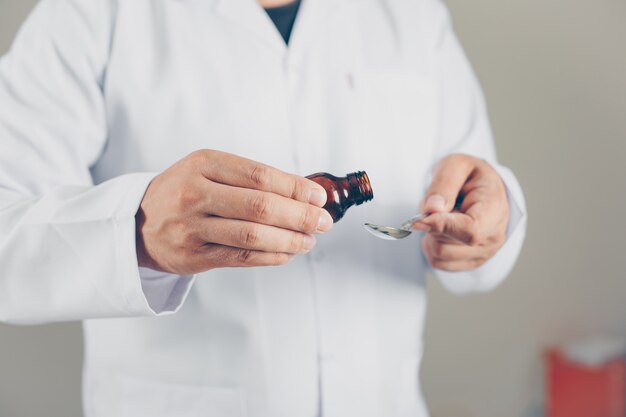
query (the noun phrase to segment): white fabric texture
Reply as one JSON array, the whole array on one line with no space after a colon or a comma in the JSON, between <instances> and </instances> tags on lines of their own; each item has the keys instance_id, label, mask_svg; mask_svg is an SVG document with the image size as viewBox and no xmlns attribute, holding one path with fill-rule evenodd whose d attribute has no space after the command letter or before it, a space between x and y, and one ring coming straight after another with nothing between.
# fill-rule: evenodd
<instances>
[{"instance_id":1,"label":"white fabric texture","mask_svg":"<svg viewBox=\"0 0 626 417\"><path fill-rule=\"evenodd\" d=\"M20 324L85 319L84 407L86 417L162 416L339 417L427 417L418 377L426 302L426 265L418 235L393 243L374 239L361 229L365 221L396 224L415 213L435 162L449 153L465 153L487 160L498 170L507 188L512 213L505 247L483 267L464 273L436 272L444 285L456 294L492 290L512 270L525 235L526 211L522 190L511 172L498 164L481 89L452 31L448 14L441 1L313 0L303 2L287 48L269 18L254 0L42 0L21 30L11 50L0 62L0 321ZM351 209L330 233L319 237L316 249L285 267L213 270L195 277L169 275L136 267L134 216L151 178L187 154L202 147L227 151L302 175L325 171L339 175L365 169L373 182L374 201Z\"/></svg>"}]
</instances>

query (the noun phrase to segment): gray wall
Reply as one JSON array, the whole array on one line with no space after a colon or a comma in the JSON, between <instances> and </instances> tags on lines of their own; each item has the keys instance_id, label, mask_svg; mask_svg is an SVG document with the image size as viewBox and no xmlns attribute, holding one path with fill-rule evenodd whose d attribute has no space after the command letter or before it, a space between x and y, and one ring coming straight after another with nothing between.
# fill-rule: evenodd
<instances>
[{"instance_id":1,"label":"gray wall","mask_svg":"<svg viewBox=\"0 0 626 417\"><path fill-rule=\"evenodd\" d=\"M516 171L526 191L531 217L528 240L520 262L510 279L492 294L460 298L446 293L436 281L431 281L426 356L422 373L425 391L434 417L530 417L541 400L541 353L544 346L590 336L607 335L626 337L626 285L621 260L626 232L626 188L622 171L626 158L626 3L622 0L473 0L448 0L461 38L483 84L489 102L501 160ZM20 328L0 325L0 417L38 416L71 417L80 415L79 394L81 353L80 328L76 323L32 328ZM10 38L34 0L0 0L0 52L7 49Z\"/></svg>"},{"instance_id":2,"label":"gray wall","mask_svg":"<svg viewBox=\"0 0 626 417\"><path fill-rule=\"evenodd\" d=\"M626 3L622 0L449 0L458 32L477 71L487 96L501 160L515 170L525 190L530 212L528 239L519 264L509 281L489 295L465 298L452 297L435 284L431 286L425 367L422 374L433 417L529 417L541 391L541 351L546 345L599 335L626 337L626 275L623 270L626 230L626 180Z\"/></svg>"},{"instance_id":3,"label":"gray wall","mask_svg":"<svg viewBox=\"0 0 626 417\"><path fill-rule=\"evenodd\" d=\"M82 343L81 326L77 323L30 327L17 327L0 324L0 417L78 417L82 414L80 401L82 353ZM32 0L0 0L0 54L4 53L9 47L15 32L36 1Z\"/></svg>"}]
</instances>

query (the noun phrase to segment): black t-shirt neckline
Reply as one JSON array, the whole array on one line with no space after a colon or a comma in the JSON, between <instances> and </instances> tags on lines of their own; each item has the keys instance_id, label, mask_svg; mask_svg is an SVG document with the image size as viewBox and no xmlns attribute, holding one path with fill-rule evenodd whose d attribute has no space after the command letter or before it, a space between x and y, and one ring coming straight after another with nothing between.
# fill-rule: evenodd
<instances>
[{"instance_id":1,"label":"black t-shirt neckline","mask_svg":"<svg viewBox=\"0 0 626 417\"><path fill-rule=\"evenodd\" d=\"M275 25L277 29L285 41L286 44L288 44L301 2L301 0L296 0L291 3L282 6L267 8L265 10Z\"/></svg>"}]
</instances>

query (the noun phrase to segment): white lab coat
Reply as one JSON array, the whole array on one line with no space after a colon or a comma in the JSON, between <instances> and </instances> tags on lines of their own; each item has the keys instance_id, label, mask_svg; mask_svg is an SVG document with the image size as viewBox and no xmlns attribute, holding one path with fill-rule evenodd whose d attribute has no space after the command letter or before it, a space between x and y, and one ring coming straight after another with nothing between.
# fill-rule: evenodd
<instances>
[{"instance_id":1,"label":"white lab coat","mask_svg":"<svg viewBox=\"0 0 626 417\"><path fill-rule=\"evenodd\" d=\"M379 241L362 230L364 221L396 224L415 213L434 163L445 154L460 152L482 157L496 166L508 188L511 216L506 244L489 263L470 273L436 273L446 287L459 293L489 290L503 280L514 264L525 234L525 207L521 190L512 173L497 164L481 90L452 32L447 11L439 0L304 0L288 48L255 0L43 0L22 28L9 54L0 63L0 320L19 324L85 319L84 409L87 417L316 417L358 417L427 416L418 381L425 309L427 268L417 235L399 242ZM227 151L303 175L323 170L340 175L361 169L370 173L375 201L352 209L310 253L283 267L213 270L194 277L169 275L137 268L134 215L151 178L188 153L203 147Z\"/></svg>"}]
</instances>

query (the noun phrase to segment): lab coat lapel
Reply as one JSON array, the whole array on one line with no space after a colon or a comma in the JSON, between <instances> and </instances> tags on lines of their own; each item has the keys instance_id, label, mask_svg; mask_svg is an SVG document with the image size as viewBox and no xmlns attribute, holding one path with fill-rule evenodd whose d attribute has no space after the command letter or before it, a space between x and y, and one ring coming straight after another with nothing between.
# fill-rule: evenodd
<instances>
[{"instance_id":1,"label":"lab coat lapel","mask_svg":"<svg viewBox=\"0 0 626 417\"><path fill-rule=\"evenodd\" d=\"M278 54L284 55L286 51L286 45L280 34L271 20L265 11L260 5L257 0L214 0L213 9L215 13L239 25L243 30L247 30L257 39L261 41Z\"/></svg>"},{"instance_id":2,"label":"lab coat lapel","mask_svg":"<svg viewBox=\"0 0 626 417\"><path fill-rule=\"evenodd\" d=\"M319 38L325 27L329 18L340 9L345 0L303 0L291 35L289 43L289 54L291 59L299 61L301 57L311 42Z\"/></svg>"},{"instance_id":3,"label":"lab coat lapel","mask_svg":"<svg viewBox=\"0 0 626 417\"><path fill-rule=\"evenodd\" d=\"M262 41L277 53L282 54L287 53L287 48L280 34L267 14L259 4L257 0L213 0L212 7L215 13L239 25ZM346 0L303 0L291 35L289 46L289 54L294 60L298 60L310 42L315 40L323 30L328 18L340 9Z\"/></svg>"}]
</instances>

